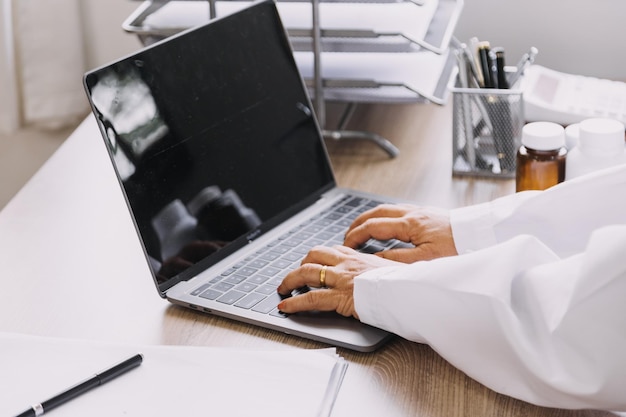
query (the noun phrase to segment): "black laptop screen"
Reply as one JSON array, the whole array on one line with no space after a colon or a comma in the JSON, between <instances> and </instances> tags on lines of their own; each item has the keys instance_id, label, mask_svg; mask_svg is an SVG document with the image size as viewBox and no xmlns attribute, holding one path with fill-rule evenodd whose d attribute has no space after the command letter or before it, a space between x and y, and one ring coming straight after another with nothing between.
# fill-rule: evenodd
<instances>
[{"instance_id":1,"label":"black laptop screen","mask_svg":"<svg viewBox=\"0 0 626 417\"><path fill-rule=\"evenodd\" d=\"M291 49L273 3L264 2L156 44L120 61L85 75L85 85L161 292L247 243L334 184L332 173L312 108L293 58Z\"/></svg>"}]
</instances>

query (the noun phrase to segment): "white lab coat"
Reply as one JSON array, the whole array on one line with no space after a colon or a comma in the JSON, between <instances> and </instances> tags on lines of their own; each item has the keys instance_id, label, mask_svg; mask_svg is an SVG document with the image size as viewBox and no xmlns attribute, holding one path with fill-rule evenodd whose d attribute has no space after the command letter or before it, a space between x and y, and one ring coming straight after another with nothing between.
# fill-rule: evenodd
<instances>
[{"instance_id":1,"label":"white lab coat","mask_svg":"<svg viewBox=\"0 0 626 417\"><path fill-rule=\"evenodd\" d=\"M450 363L493 390L539 405L563 408L587 408L626 411L626 165L565 182L548 190L518 193L489 203L451 210L451 222L458 256L369 271L356 278L354 294L356 311L362 321L390 331L410 340L428 344Z\"/></svg>"}]
</instances>

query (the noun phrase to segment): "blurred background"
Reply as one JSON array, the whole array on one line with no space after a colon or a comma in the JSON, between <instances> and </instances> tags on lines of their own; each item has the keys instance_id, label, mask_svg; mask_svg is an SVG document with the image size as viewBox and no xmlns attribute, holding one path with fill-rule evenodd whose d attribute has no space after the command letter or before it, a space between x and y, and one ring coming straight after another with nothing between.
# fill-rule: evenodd
<instances>
[{"instance_id":1,"label":"blurred background","mask_svg":"<svg viewBox=\"0 0 626 417\"><path fill-rule=\"evenodd\" d=\"M82 75L88 69L94 68L132 52L142 46L137 37L122 30L122 22L142 3L130 0L0 0L0 209L11 198L89 112L82 84ZM559 71L626 81L626 57L622 44L625 32L626 2L619 0L525 0L465 0L465 6L455 36L463 42L474 36L506 49L510 65L532 46L539 48L537 63Z\"/></svg>"}]
</instances>

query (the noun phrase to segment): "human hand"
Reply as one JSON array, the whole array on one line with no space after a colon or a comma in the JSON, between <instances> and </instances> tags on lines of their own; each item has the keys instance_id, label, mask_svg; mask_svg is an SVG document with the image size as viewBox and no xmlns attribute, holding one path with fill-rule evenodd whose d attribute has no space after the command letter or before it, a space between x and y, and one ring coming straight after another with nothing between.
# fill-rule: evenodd
<instances>
[{"instance_id":1,"label":"human hand","mask_svg":"<svg viewBox=\"0 0 626 417\"><path fill-rule=\"evenodd\" d=\"M404 204L397 205L383 204L361 214L349 228L344 241L345 246L356 249L371 238L381 240L396 239L414 244L415 248L406 248L390 249L377 253L377 255L388 259L406 263L410 263L421 260L426 260L458 254L454 243L448 210L429 207L422 207Z\"/></svg>"},{"instance_id":2,"label":"human hand","mask_svg":"<svg viewBox=\"0 0 626 417\"><path fill-rule=\"evenodd\" d=\"M395 264L396 262L372 255L360 253L344 246L327 247L319 246L314 248L305 256L300 267L289 273L278 287L279 294L286 295L290 294L293 290L306 286L313 288L320 288L282 300L278 305L279 310L286 313L294 313L304 311L335 311L344 316L352 316L359 319L354 307L353 282L355 277L369 270Z\"/></svg>"}]
</instances>

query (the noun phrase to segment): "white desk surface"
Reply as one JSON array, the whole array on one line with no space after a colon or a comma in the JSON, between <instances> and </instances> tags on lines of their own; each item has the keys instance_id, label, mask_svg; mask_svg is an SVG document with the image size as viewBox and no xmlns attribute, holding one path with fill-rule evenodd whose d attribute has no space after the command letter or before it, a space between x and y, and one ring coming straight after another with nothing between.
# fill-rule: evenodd
<instances>
[{"instance_id":1,"label":"white desk surface","mask_svg":"<svg viewBox=\"0 0 626 417\"><path fill-rule=\"evenodd\" d=\"M0 330L56 336L153 343L163 343L160 319L167 308L153 285L120 190L94 119L89 116L7 206L0 214L0 260L3 292L6 296L0 308Z\"/></svg>"}]
</instances>

